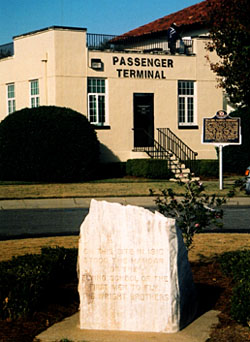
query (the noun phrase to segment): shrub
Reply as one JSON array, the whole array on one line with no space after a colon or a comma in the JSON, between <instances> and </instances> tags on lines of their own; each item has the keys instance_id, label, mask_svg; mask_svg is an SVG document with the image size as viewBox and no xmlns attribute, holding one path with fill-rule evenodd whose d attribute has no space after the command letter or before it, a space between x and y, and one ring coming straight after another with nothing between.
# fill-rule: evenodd
<instances>
[{"instance_id":1,"label":"shrub","mask_svg":"<svg viewBox=\"0 0 250 342\"><path fill-rule=\"evenodd\" d=\"M201 232L212 224L222 228L222 224L221 220L223 216L223 211L220 207L227 201L223 198L217 198L215 195L209 196L203 193L205 189L202 183L197 181L192 181L190 176L188 182L184 183L180 181L179 184L185 188L184 198L177 198L171 188L162 190L161 195L156 197L156 202L159 212L168 217L175 218L178 226L181 229L184 242L186 246L187 250L191 249L194 235ZM150 191L153 196L154 194L151 189Z\"/></svg>"},{"instance_id":2,"label":"shrub","mask_svg":"<svg viewBox=\"0 0 250 342\"><path fill-rule=\"evenodd\" d=\"M232 277L234 285L233 290L231 301L231 314L233 318L241 324L250 326L250 270L249 266L250 262L250 250L244 251L229 252L224 254L219 259L222 270L226 275Z\"/></svg>"},{"instance_id":3,"label":"shrub","mask_svg":"<svg viewBox=\"0 0 250 342\"><path fill-rule=\"evenodd\" d=\"M142 177L146 178L155 179L168 179L172 177L173 177L173 173L168 168L168 164L166 160L148 159L131 159L127 161L126 166L126 172L128 176Z\"/></svg>"},{"instance_id":4,"label":"shrub","mask_svg":"<svg viewBox=\"0 0 250 342\"><path fill-rule=\"evenodd\" d=\"M0 180L48 181L74 181L90 179L96 171L99 155L99 144L94 129L85 116L70 109L66 108L51 106L46 107L28 108L23 109L8 116L0 123Z\"/></svg>"},{"instance_id":5,"label":"shrub","mask_svg":"<svg viewBox=\"0 0 250 342\"><path fill-rule=\"evenodd\" d=\"M47 248L42 250L42 255L33 255L29 254L18 257L14 257L11 261L0 262L0 316L4 319L9 318L14 319L31 314L40 307L45 304L49 293L53 293L55 286L61 282L76 278L77 249L54 248Z\"/></svg>"},{"instance_id":6,"label":"shrub","mask_svg":"<svg viewBox=\"0 0 250 342\"><path fill-rule=\"evenodd\" d=\"M192 166L191 171L196 175L200 177L204 177L202 176L209 177L214 177L218 178L219 176L219 161L217 160L194 160L196 161L192 161Z\"/></svg>"},{"instance_id":7,"label":"shrub","mask_svg":"<svg viewBox=\"0 0 250 342\"><path fill-rule=\"evenodd\" d=\"M249 126L250 108L244 108L236 111L230 114L230 116L235 117L241 117L241 121L242 145L235 145L227 146L223 148L223 168L225 172L230 172L244 175L245 170L250 164L250 124Z\"/></svg>"},{"instance_id":8,"label":"shrub","mask_svg":"<svg viewBox=\"0 0 250 342\"><path fill-rule=\"evenodd\" d=\"M108 163L101 163L98 170L98 177L99 179L116 178L120 178L125 176L126 174L126 162L112 162Z\"/></svg>"}]
</instances>

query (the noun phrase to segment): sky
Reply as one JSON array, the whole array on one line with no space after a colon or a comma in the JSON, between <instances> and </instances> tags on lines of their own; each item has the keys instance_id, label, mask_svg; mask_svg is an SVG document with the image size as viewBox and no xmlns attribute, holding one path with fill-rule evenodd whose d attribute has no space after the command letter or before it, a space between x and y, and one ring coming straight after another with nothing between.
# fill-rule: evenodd
<instances>
[{"instance_id":1,"label":"sky","mask_svg":"<svg viewBox=\"0 0 250 342\"><path fill-rule=\"evenodd\" d=\"M12 37L51 26L65 26L87 28L88 33L120 35L147 23L195 4L202 0L180 0L176 1L168 0L39 0L0 0L0 45L12 42Z\"/></svg>"}]
</instances>

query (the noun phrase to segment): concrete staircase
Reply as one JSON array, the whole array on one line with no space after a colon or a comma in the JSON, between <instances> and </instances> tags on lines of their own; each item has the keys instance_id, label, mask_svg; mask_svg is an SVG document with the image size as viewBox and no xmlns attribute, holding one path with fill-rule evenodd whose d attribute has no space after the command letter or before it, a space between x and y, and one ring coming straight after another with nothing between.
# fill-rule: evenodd
<instances>
[{"instance_id":1,"label":"concrete staircase","mask_svg":"<svg viewBox=\"0 0 250 342\"><path fill-rule=\"evenodd\" d=\"M172 155L170 158L170 168L173 173L174 173L175 177L176 178L171 178L170 181L179 182L177 181L188 182L189 180L194 181L199 181L200 179L199 177L195 177L193 173L192 174L189 168L186 168L185 164L181 163L176 156ZM191 178L190 180L190 176L191 174Z\"/></svg>"}]
</instances>

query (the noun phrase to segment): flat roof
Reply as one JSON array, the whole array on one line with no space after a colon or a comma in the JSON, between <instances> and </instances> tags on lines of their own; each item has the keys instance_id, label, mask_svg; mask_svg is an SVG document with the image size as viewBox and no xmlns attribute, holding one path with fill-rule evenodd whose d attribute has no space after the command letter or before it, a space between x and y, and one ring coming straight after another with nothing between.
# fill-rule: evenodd
<instances>
[{"instance_id":1,"label":"flat roof","mask_svg":"<svg viewBox=\"0 0 250 342\"><path fill-rule=\"evenodd\" d=\"M37 30L32 31L22 34L14 36L13 39L25 36L31 35L42 32L52 30L62 30L79 31L87 31L87 28L74 27L66 26L51 26Z\"/></svg>"}]
</instances>

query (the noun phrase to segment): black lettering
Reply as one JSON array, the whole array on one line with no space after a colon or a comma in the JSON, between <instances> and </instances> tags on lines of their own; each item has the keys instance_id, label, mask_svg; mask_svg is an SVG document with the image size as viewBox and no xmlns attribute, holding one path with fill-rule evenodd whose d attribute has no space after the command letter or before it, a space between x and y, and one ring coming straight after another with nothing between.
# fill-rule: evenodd
<instances>
[{"instance_id":1,"label":"black lettering","mask_svg":"<svg viewBox=\"0 0 250 342\"><path fill-rule=\"evenodd\" d=\"M155 59L155 66L158 67L160 66L160 61L157 57L157 59Z\"/></svg>"},{"instance_id":2,"label":"black lettering","mask_svg":"<svg viewBox=\"0 0 250 342\"><path fill-rule=\"evenodd\" d=\"M167 67L167 60L166 59L162 59L161 62L161 66L163 67Z\"/></svg>"},{"instance_id":3,"label":"black lettering","mask_svg":"<svg viewBox=\"0 0 250 342\"><path fill-rule=\"evenodd\" d=\"M135 59L135 66L140 66L140 60L137 56Z\"/></svg>"},{"instance_id":4,"label":"black lettering","mask_svg":"<svg viewBox=\"0 0 250 342\"><path fill-rule=\"evenodd\" d=\"M155 78L156 78L160 79L160 75L159 71L156 71L155 74Z\"/></svg>"},{"instance_id":5,"label":"black lettering","mask_svg":"<svg viewBox=\"0 0 250 342\"><path fill-rule=\"evenodd\" d=\"M148 58L147 61L148 61L147 65L153 67L154 66L154 62L153 58Z\"/></svg>"},{"instance_id":6,"label":"black lettering","mask_svg":"<svg viewBox=\"0 0 250 342\"><path fill-rule=\"evenodd\" d=\"M128 57L127 61L127 65L130 66L134 65L133 64L133 58L132 57Z\"/></svg>"},{"instance_id":7,"label":"black lettering","mask_svg":"<svg viewBox=\"0 0 250 342\"><path fill-rule=\"evenodd\" d=\"M131 77L135 78L136 77L136 73L135 70L130 70L130 77L133 78Z\"/></svg>"},{"instance_id":8,"label":"black lettering","mask_svg":"<svg viewBox=\"0 0 250 342\"><path fill-rule=\"evenodd\" d=\"M120 61L120 65L126 65L126 62L124 57L121 57Z\"/></svg>"},{"instance_id":9,"label":"black lettering","mask_svg":"<svg viewBox=\"0 0 250 342\"><path fill-rule=\"evenodd\" d=\"M120 59L116 56L114 56L113 59L113 65L115 65L119 60Z\"/></svg>"},{"instance_id":10,"label":"black lettering","mask_svg":"<svg viewBox=\"0 0 250 342\"><path fill-rule=\"evenodd\" d=\"M148 70L147 75L148 78L152 78L153 80L154 76L154 71L152 71Z\"/></svg>"},{"instance_id":11,"label":"black lettering","mask_svg":"<svg viewBox=\"0 0 250 342\"><path fill-rule=\"evenodd\" d=\"M122 77L121 76L122 69L117 69L118 75L118 77Z\"/></svg>"},{"instance_id":12,"label":"black lettering","mask_svg":"<svg viewBox=\"0 0 250 342\"><path fill-rule=\"evenodd\" d=\"M166 79L163 69L161 72L161 77L162 79Z\"/></svg>"},{"instance_id":13,"label":"black lettering","mask_svg":"<svg viewBox=\"0 0 250 342\"><path fill-rule=\"evenodd\" d=\"M172 59L168 59L168 67L174 68L173 67L173 60Z\"/></svg>"},{"instance_id":14,"label":"black lettering","mask_svg":"<svg viewBox=\"0 0 250 342\"><path fill-rule=\"evenodd\" d=\"M137 78L143 78L143 71L141 70L137 70Z\"/></svg>"},{"instance_id":15,"label":"black lettering","mask_svg":"<svg viewBox=\"0 0 250 342\"><path fill-rule=\"evenodd\" d=\"M141 61L141 66L147 66L146 62L146 58L142 58Z\"/></svg>"},{"instance_id":16,"label":"black lettering","mask_svg":"<svg viewBox=\"0 0 250 342\"><path fill-rule=\"evenodd\" d=\"M128 69L124 69L123 72L123 76L126 78L130 77L129 76L129 70Z\"/></svg>"}]
</instances>

